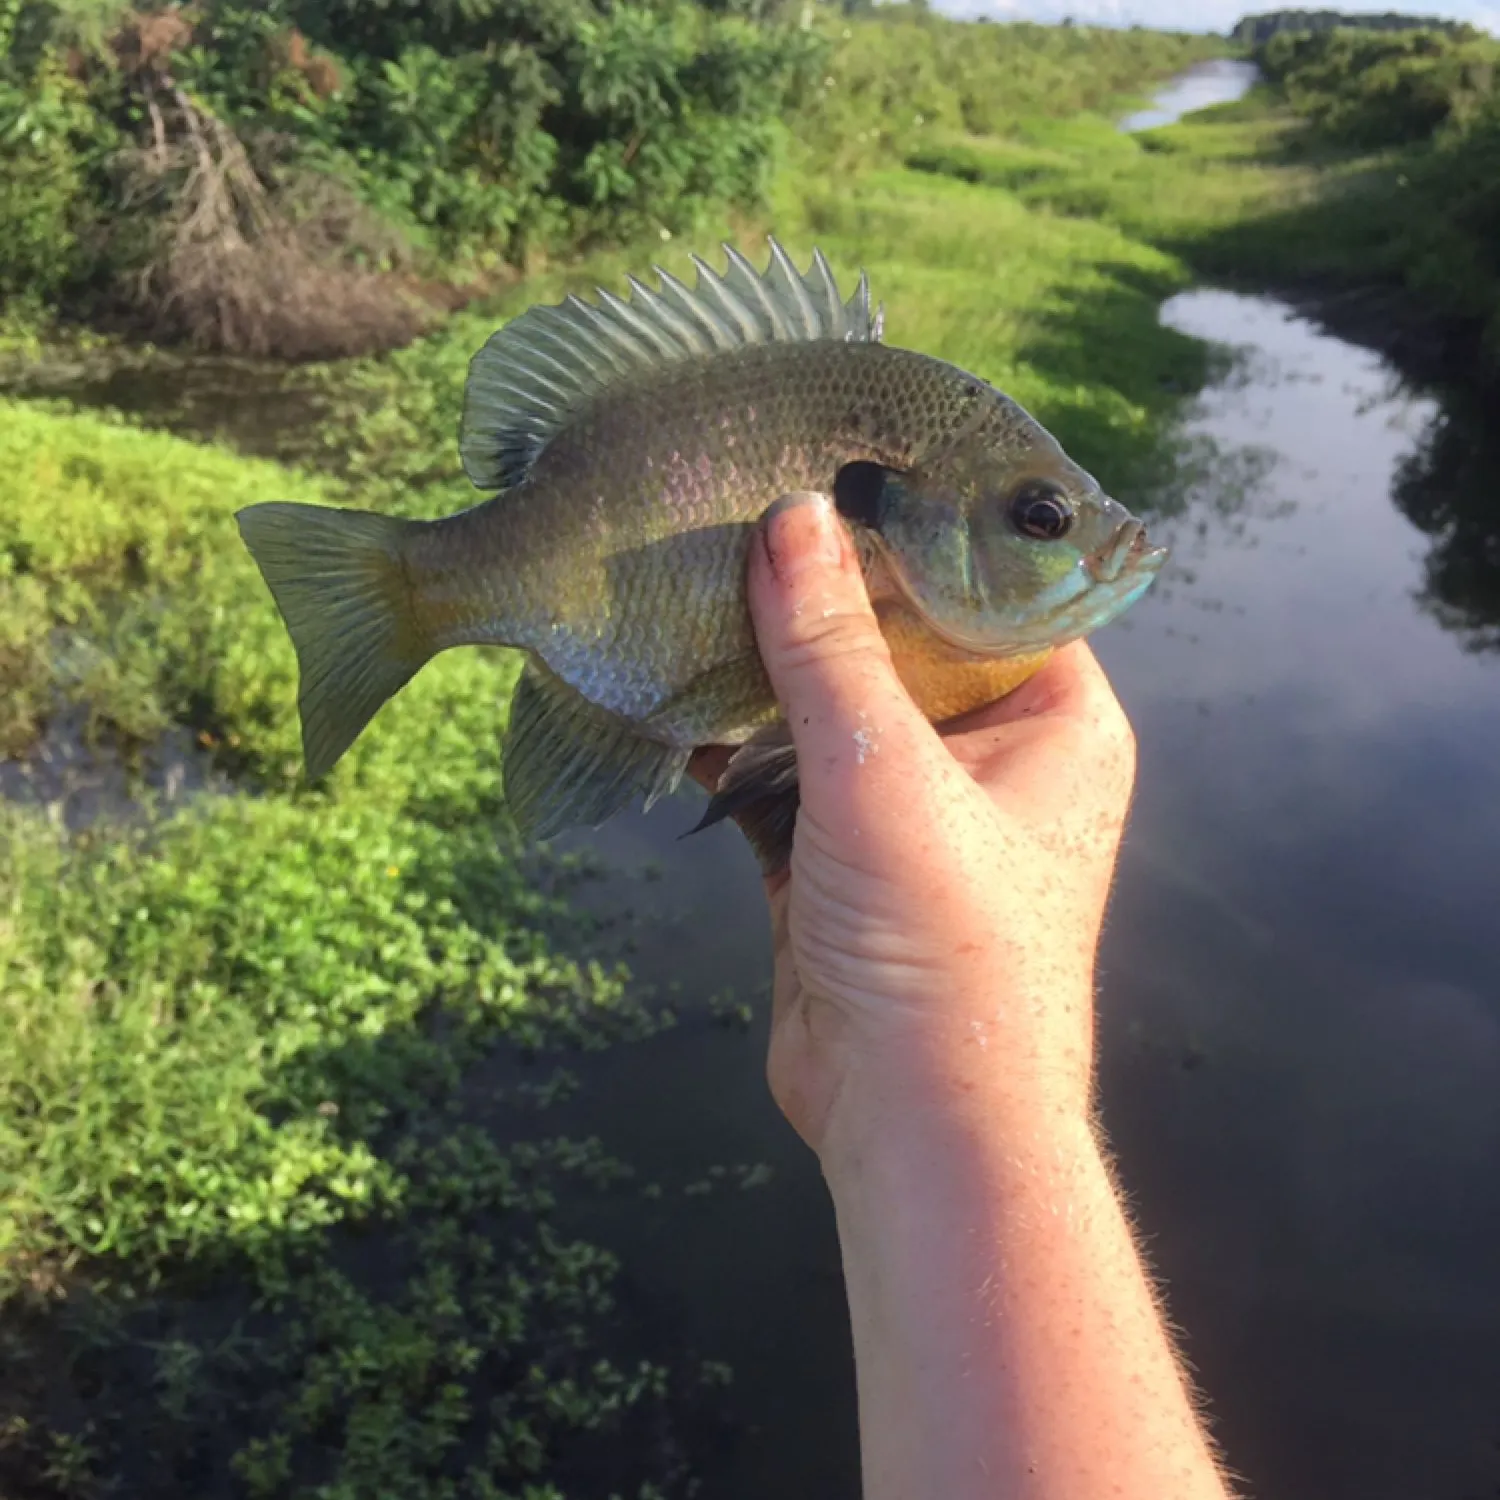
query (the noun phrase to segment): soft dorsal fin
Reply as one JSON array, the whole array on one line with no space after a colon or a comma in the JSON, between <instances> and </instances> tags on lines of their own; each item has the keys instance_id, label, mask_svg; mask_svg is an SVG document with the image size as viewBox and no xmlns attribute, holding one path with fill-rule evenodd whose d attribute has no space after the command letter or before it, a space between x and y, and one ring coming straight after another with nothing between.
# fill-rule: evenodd
<instances>
[{"instance_id":1,"label":"soft dorsal fin","mask_svg":"<svg viewBox=\"0 0 1500 1500\"><path fill-rule=\"evenodd\" d=\"M868 279L862 272L855 294L845 303L826 259L815 249L807 273L799 273L782 247L771 238L769 268L762 274L727 244L728 270L721 276L695 256L697 279L692 289L656 267L659 289L652 290L630 277L628 300L599 290L597 305L569 295L560 305L531 308L496 332L470 362L459 449L467 475L480 490L508 489L522 480L541 451L577 410L600 391L677 362L773 341L880 341L883 311L871 308Z\"/></svg>"}]
</instances>

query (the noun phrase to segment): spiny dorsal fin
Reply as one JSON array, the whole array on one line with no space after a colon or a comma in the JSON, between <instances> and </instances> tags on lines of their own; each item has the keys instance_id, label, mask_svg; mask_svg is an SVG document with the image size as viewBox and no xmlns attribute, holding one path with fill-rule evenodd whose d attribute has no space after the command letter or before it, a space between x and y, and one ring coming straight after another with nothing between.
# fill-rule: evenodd
<instances>
[{"instance_id":1,"label":"spiny dorsal fin","mask_svg":"<svg viewBox=\"0 0 1500 1500\"><path fill-rule=\"evenodd\" d=\"M721 275L694 256L698 277L692 289L656 267L660 288L654 291L630 277L628 300L601 290L595 305L570 295L561 305L531 308L494 334L470 362L459 449L467 475L480 490L508 489L522 480L541 451L577 410L600 391L677 362L767 342L837 340L877 343L882 333L882 310L872 311L867 277L862 273L853 297L843 302L827 260L815 249L808 270L800 274L783 248L771 238L769 268L762 274L727 244L728 269Z\"/></svg>"}]
</instances>

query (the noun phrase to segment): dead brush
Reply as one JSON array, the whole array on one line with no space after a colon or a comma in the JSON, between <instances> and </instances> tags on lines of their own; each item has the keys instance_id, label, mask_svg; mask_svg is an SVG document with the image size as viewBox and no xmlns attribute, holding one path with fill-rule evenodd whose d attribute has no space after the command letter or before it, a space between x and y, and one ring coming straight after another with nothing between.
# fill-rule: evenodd
<instances>
[{"instance_id":1,"label":"dead brush","mask_svg":"<svg viewBox=\"0 0 1500 1500\"><path fill-rule=\"evenodd\" d=\"M299 360L342 357L405 344L430 324L434 311L405 293L393 277L342 262L330 235L316 220L295 222L279 208L233 129L164 77L142 80L151 139L125 158L125 206L153 220L151 252L127 289L130 301L152 336L226 353Z\"/></svg>"}]
</instances>

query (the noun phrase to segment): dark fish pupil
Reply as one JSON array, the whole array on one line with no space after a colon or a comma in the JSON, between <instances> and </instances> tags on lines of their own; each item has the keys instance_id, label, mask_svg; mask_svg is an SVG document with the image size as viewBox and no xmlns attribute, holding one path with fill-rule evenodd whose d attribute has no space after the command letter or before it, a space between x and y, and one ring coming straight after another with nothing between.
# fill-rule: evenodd
<instances>
[{"instance_id":1,"label":"dark fish pupil","mask_svg":"<svg viewBox=\"0 0 1500 1500\"><path fill-rule=\"evenodd\" d=\"M1065 495L1056 487L1044 481L1036 481L1024 485L1012 498L1010 511L1013 524L1021 534L1039 540L1058 540L1070 530L1073 519L1073 510Z\"/></svg>"},{"instance_id":2,"label":"dark fish pupil","mask_svg":"<svg viewBox=\"0 0 1500 1500\"><path fill-rule=\"evenodd\" d=\"M844 518L871 528L878 528L883 514L886 483L890 472L881 464L869 461L855 461L842 466L835 477L833 491L836 508Z\"/></svg>"}]
</instances>

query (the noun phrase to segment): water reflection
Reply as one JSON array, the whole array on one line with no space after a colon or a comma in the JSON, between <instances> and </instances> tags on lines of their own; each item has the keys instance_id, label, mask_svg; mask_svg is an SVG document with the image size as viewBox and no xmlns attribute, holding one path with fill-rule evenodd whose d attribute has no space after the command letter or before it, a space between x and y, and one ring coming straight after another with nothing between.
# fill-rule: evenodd
<instances>
[{"instance_id":1,"label":"water reflection","mask_svg":"<svg viewBox=\"0 0 1500 1500\"><path fill-rule=\"evenodd\" d=\"M1442 626L1486 619L1495 556L1483 500L1500 490L1494 447L1467 438L1456 411L1402 387L1376 357L1322 335L1269 301L1200 291L1167 306L1174 327L1236 347L1234 368L1206 394L1182 435L1183 484L1158 511L1177 548L1175 575L1096 641L1141 736L1140 790L1104 954L1100 1067L1106 1125L1228 1452L1256 1494L1287 1500L1478 1500L1500 1482L1500 1006L1500 755L1500 659L1468 651ZM736 1367L735 1428L706 1465L705 1492L727 1497L853 1500L858 1494L852 1376L832 1221L814 1163L772 1110L763 1082L764 1008L747 1037L715 1024L707 998L730 984L749 998L768 977L764 915L751 860L727 830L678 844L693 810L671 804L579 839L630 870L654 860L665 877L648 886L626 877L596 887L597 907L623 917L636 966L655 982L680 984L678 1031L598 1063L580 1100L585 1124L662 1178L666 1195L647 1211L622 1201L601 1233L628 1248L632 1296L659 1323ZM756 1192L684 1193L708 1161L770 1163L772 1179ZM1426 589L1463 613L1451 620L1417 601Z\"/></svg>"},{"instance_id":2,"label":"water reflection","mask_svg":"<svg viewBox=\"0 0 1500 1500\"><path fill-rule=\"evenodd\" d=\"M1392 499L1411 522L1433 540L1424 564L1425 579L1420 598L1440 624L1461 634L1473 650L1500 650L1500 497L1495 482L1500 470L1500 435L1471 404L1456 399L1431 424L1416 449L1398 464Z\"/></svg>"},{"instance_id":3,"label":"water reflection","mask_svg":"<svg viewBox=\"0 0 1500 1500\"><path fill-rule=\"evenodd\" d=\"M1437 555L1402 512L1480 518L1484 453L1430 397L1404 390L1376 357L1324 336L1262 300L1198 292L1167 306L1173 326L1243 348L1236 377L1207 394L1192 428L1226 455L1253 448L1265 467L1255 488L1216 495L1212 473L1176 528L1183 578L1098 643L1141 733L1141 789L1106 951L1103 1070L1106 1119L1232 1459L1259 1494L1341 1500L1463 1499L1491 1492L1500 1474L1500 1279L1494 1255L1500 1220L1500 941L1487 914L1500 883L1500 674L1493 659L1467 654L1416 601ZM1463 527L1444 523L1439 534L1466 578ZM1233 537L1213 517L1217 508L1238 516Z\"/></svg>"}]
</instances>

